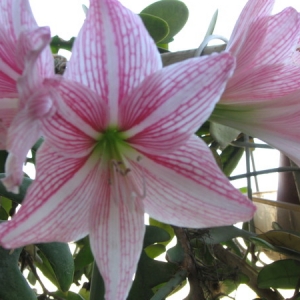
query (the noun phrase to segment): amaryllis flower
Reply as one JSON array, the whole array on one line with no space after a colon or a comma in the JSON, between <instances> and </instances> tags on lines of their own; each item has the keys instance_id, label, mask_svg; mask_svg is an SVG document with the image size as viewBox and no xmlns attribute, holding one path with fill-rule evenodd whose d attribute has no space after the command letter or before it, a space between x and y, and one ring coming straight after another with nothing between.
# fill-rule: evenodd
<instances>
[{"instance_id":1,"label":"amaryllis flower","mask_svg":"<svg viewBox=\"0 0 300 300\"><path fill-rule=\"evenodd\" d=\"M45 141L37 155L37 178L30 188L21 208L12 220L0 225L0 243L5 247L12 248L31 243L55 241L69 242L89 234L92 251L105 283L106 299L126 299L141 251L144 233L144 212L161 221L179 226L196 227L220 226L250 219L255 211L254 205L231 185L219 169L205 143L192 134L209 116L234 68L234 61L228 53L193 59L162 69L161 60L154 43L146 31L140 18L125 8L116 0L93 0L83 27L76 40L67 70L62 81L48 80L52 84L57 84L57 112L44 121Z\"/></svg>"},{"instance_id":2,"label":"amaryllis flower","mask_svg":"<svg viewBox=\"0 0 300 300\"><path fill-rule=\"evenodd\" d=\"M300 19L299 14L294 8L288 8L275 15L271 15L274 0L251 0L245 6L236 24L226 50L236 57L237 65L234 74L229 80L221 99L212 115L211 120L237 129L264 141L286 153L291 159L300 165L300 70L298 46L300 34Z\"/></svg>"},{"instance_id":3,"label":"amaryllis flower","mask_svg":"<svg viewBox=\"0 0 300 300\"><path fill-rule=\"evenodd\" d=\"M51 107L51 102L48 95L48 88L42 86L43 78L53 74L53 58L49 47L47 47L51 38L49 28L39 28L36 23L33 16L29 5L28 0L3 0L0 4L0 149L9 151L9 156L6 165L6 178L4 182L8 190L17 192L22 179L23 173L22 168L28 151L41 135L40 128L38 120L46 115Z\"/></svg>"}]
</instances>

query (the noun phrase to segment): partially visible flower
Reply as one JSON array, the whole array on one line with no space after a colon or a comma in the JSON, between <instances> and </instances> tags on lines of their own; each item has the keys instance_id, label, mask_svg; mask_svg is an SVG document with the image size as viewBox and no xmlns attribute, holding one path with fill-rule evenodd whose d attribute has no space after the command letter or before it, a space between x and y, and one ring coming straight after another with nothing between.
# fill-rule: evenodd
<instances>
[{"instance_id":1,"label":"partially visible flower","mask_svg":"<svg viewBox=\"0 0 300 300\"><path fill-rule=\"evenodd\" d=\"M237 65L234 74L229 80L225 90L210 119L218 123L232 127L262 140L287 154L291 159L300 165L300 75L299 54L297 50L300 34L300 19L299 14L294 8L288 8L275 15L271 15L274 0L249 0L243 10L237 22L226 50L236 57Z\"/></svg>"},{"instance_id":2,"label":"partially visible flower","mask_svg":"<svg viewBox=\"0 0 300 300\"><path fill-rule=\"evenodd\" d=\"M92 0L85 23L74 45L70 62L62 80L51 79L45 80L51 85L57 84L57 111L43 122L45 141L37 156L37 178L30 188L21 208L11 221L0 224L0 244L12 248L31 243L55 241L69 242L89 234L93 253L104 280L107 300L126 299L142 248L144 232L144 210L156 219L173 225L197 228L226 225L250 219L255 211L254 205L230 184L217 166L211 153L206 144L193 134L196 130L209 116L219 98L234 67L234 59L227 53L192 59L163 69L156 46L146 31L140 18L125 8L116 0Z\"/></svg>"},{"instance_id":3,"label":"partially visible flower","mask_svg":"<svg viewBox=\"0 0 300 300\"><path fill-rule=\"evenodd\" d=\"M50 49L48 45L51 38L49 28L39 28L34 20L28 0L3 0L0 4L0 149L9 151L9 155L6 165L6 177L3 181L9 191L17 192L23 176L22 168L28 152L32 146L41 135L39 120L45 116L51 109L52 103L49 97L49 88L43 85L43 78L53 76L53 59Z\"/></svg>"}]
</instances>

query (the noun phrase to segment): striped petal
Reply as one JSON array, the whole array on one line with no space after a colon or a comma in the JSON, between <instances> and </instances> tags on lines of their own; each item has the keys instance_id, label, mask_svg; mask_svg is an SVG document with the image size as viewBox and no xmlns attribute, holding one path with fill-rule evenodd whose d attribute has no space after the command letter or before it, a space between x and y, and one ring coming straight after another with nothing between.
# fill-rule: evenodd
<instances>
[{"instance_id":1,"label":"striped petal","mask_svg":"<svg viewBox=\"0 0 300 300\"><path fill-rule=\"evenodd\" d=\"M216 109L211 116L211 120L240 130L249 135L254 136L262 140L283 152L297 164L300 165L300 134L299 130L300 126L300 113L299 100L300 94L299 91L292 94L279 98L250 105L217 105Z\"/></svg>"},{"instance_id":2,"label":"striped petal","mask_svg":"<svg viewBox=\"0 0 300 300\"><path fill-rule=\"evenodd\" d=\"M241 221L246 221L252 218L255 211L255 207L250 200L243 195L230 184L228 180L220 170L215 161L213 156L205 143L194 135L186 144L175 151L166 155L145 155L142 161L145 173L146 197L144 200L145 211L152 217L163 222L178 226L199 228L220 226L232 224Z\"/></svg>"},{"instance_id":3,"label":"striped petal","mask_svg":"<svg viewBox=\"0 0 300 300\"><path fill-rule=\"evenodd\" d=\"M256 65L267 64L290 63L291 56L296 49L299 41L300 35L299 29L300 25L300 14L293 8L290 7L285 9L279 13L275 15L270 16L268 19L267 29L263 43L259 45L256 41L257 48L258 46L261 51L256 51L256 55L255 62ZM248 41L249 44L253 41Z\"/></svg>"},{"instance_id":4,"label":"striped petal","mask_svg":"<svg viewBox=\"0 0 300 300\"><path fill-rule=\"evenodd\" d=\"M63 155L74 157L82 157L88 155L96 144L96 140L101 137L101 133L107 125L108 121L108 108L106 103L94 92L85 86L73 81L59 78L59 80L53 79L45 79L46 84L54 87L55 91L56 107L56 112L50 117L43 120L43 131L49 143Z\"/></svg>"},{"instance_id":5,"label":"striped petal","mask_svg":"<svg viewBox=\"0 0 300 300\"><path fill-rule=\"evenodd\" d=\"M23 176L22 168L29 150L40 137L42 133L41 130L40 120L47 117L53 109L53 103L51 96L50 87L43 87L43 79L42 75L39 71L40 55L43 51L50 51L47 47L51 38L50 33L48 28L39 28L29 32L24 32L20 35L18 52L20 56L24 58L25 63L23 73L17 80L17 84L19 95L19 105L18 110L7 131L6 149L9 153L9 157L7 161L5 169L6 173L6 178L2 180L8 190L14 192L18 193L18 186L21 184ZM49 75L53 74L53 57L52 59L52 65L49 72ZM49 64L44 65L49 68Z\"/></svg>"},{"instance_id":6,"label":"striped petal","mask_svg":"<svg viewBox=\"0 0 300 300\"><path fill-rule=\"evenodd\" d=\"M128 95L133 88L141 83L147 76L161 68L161 60L156 47L146 30L140 18L135 14L127 9L117 0L100 0L91 2L86 20L75 42L72 52L72 56L66 72L64 76L69 79L79 82L87 86L97 93L110 107L110 119L111 123L117 125L118 115L118 108L125 95Z\"/></svg>"},{"instance_id":7,"label":"striped petal","mask_svg":"<svg viewBox=\"0 0 300 300\"><path fill-rule=\"evenodd\" d=\"M50 51L49 42L50 44L51 38L50 29L47 27L42 27L29 31L25 31L21 33L18 41L18 51L17 55L24 59L24 66L22 75L18 80L18 90L20 97L22 106L26 105L27 99L37 90L35 89L40 89L45 77L54 75L54 64L53 57Z\"/></svg>"},{"instance_id":8,"label":"striped petal","mask_svg":"<svg viewBox=\"0 0 300 300\"><path fill-rule=\"evenodd\" d=\"M17 39L22 30L32 29L37 27L37 24L33 16L30 5L28 0L13 0L15 1L7 0L3 0L0 4L0 22L1 26L9 31L10 36Z\"/></svg>"},{"instance_id":9,"label":"striped petal","mask_svg":"<svg viewBox=\"0 0 300 300\"><path fill-rule=\"evenodd\" d=\"M1 99L0 100L0 149L3 150L7 149L7 135L8 129L10 126L19 109L19 99L15 98L14 99L10 98L3 98Z\"/></svg>"},{"instance_id":10,"label":"striped petal","mask_svg":"<svg viewBox=\"0 0 300 300\"><path fill-rule=\"evenodd\" d=\"M250 105L264 101L273 99L290 94L299 89L300 83L300 71L299 67L295 65L273 64L263 65L256 67L254 67L250 70L243 70L239 69L230 79L224 93L219 103L228 104Z\"/></svg>"},{"instance_id":11,"label":"striped petal","mask_svg":"<svg viewBox=\"0 0 300 300\"><path fill-rule=\"evenodd\" d=\"M145 228L144 223L144 211L140 201L136 198L132 199L132 195L125 193L120 193L120 198L116 199L107 182L107 178L104 174L98 181L102 187L101 198L93 202L91 207L90 230L90 241L92 250L105 284L105 300L125 300L130 289L142 248ZM126 190L126 187L122 186L125 182L119 181L120 186L113 186L114 189Z\"/></svg>"},{"instance_id":12,"label":"striped petal","mask_svg":"<svg viewBox=\"0 0 300 300\"><path fill-rule=\"evenodd\" d=\"M298 89L300 84L300 74L298 65L294 62L293 53L295 52L298 42L300 33L299 29L300 25L300 16L298 12L292 8L288 8L278 14L268 17L267 29L264 35L263 41L258 41L256 36L260 29L252 29L253 33L252 39L247 39L247 43L240 46L245 49L245 55L228 50L237 57L237 66L234 75L229 81L221 101L223 103L247 103L247 100L258 102L267 99L277 98L281 96L286 95ZM249 44L257 49L250 50L255 54L249 62L249 56L246 52L249 51Z\"/></svg>"},{"instance_id":13,"label":"striped petal","mask_svg":"<svg viewBox=\"0 0 300 300\"><path fill-rule=\"evenodd\" d=\"M99 180L99 164L95 163L95 157L76 159L63 157L50 149L49 145L45 142L38 153L37 178L28 190L26 197L20 209L11 221L0 224L0 242L4 247L11 248L15 248L31 243L56 241L67 242L78 239L86 235L89 229L88 223L90 202L95 198L95 194L98 193Z\"/></svg>"},{"instance_id":14,"label":"striped petal","mask_svg":"<svg viewBox=\"0 0 300 300\"><path fill-rule=\"evenodd\" d=\"M265 17L269 16L271 12L275 2L274 0L249 0L242 11L238 19L234 28L230 39L227 46L227 50L234 54L234 55L241 56L245 59L247 58L247 54L251 57L257 53L251 51L264 37L266 29L266 21ZM254 44L249 42L249 39L257 41Z\"/></svg>"},{"instance_id":15,"label":"striped petal","mask_svg":"<svg viewBox=\"0 0 300 300\"><path fill-rule=\"evenodd\" d=\"M2 86L1 82L4 74L15 81L17 77L17 73L19 76L23 67L24 63L17 54L17 42L20 34L22 30L30 30L38 27L33 16L28 0L18 0L12 1L8 0L4 0L0 2L0 73L0 86Z\"/></svg>"},{"instance_id":16,"label":"striped petal","mask_svg":"<svg viewBox=\"0 0 300 300\"><path fill-rule=\"evenodd\" d=\"M234 67L234 61L228 53L223 53L189 60L166 68L148 77L133 93L128 96L131 101L124 102L124 107L122 107L121 124L125 130L124 134L131 145L139 150L152 153L171 151L184 143L203 123L208 118L220 96L224 90L226 82L231 75Z\"/></svg>"}]
</instances>

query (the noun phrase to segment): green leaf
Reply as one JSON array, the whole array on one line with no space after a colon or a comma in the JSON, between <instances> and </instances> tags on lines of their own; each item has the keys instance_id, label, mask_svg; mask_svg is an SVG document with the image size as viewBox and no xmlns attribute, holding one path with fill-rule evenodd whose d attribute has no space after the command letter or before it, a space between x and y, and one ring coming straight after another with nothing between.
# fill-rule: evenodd
<instances>
[{"instance_id":1,"label":"green leaf","mask_svg":"<svg viewBox=\"0 0 300 300\"><path fill-rule=\"evenodd\" d=\"M150 299L153 295L152 288L165 282L169 281L172 276L175 272L177 268L177 266L168 262L164 262L158 261L151 259L147 254L143 250L140 258L132 287L127 300L146 299ZM144 239L144 248L148 247L153 244L158 245L157 242L163 242L170 239L170 236L167 231L159 227L149 225L151 226L146 226L146 231ZM162 225L167 228L164 224L153 220L154 223Z\"/></svg>"},{"instance_id":2,"label":"green leaf","mask_svg":"<svg viewBox=\"0 0 300 300\"><path fill-rule=\"evenodd\" d=\"M32 179L24 177L21 185L19 189L19 194L15 194L7 191L1 181L0 182L0 196L3 196L19 204L21 204L23 200L24 199L28 188L33 181ZM0 179L5 178L5 174L4 173L0 173Z\"/></svg>"},{"instance_id":3,"label":"green leaf","mask_svg":"<svg viewBox=\"0 0 300 300\"><path fill-rule=\"evenodd\" d=\"M224 226L222 227L218 227L209 229L209 234L201 237L201 240L208 244L216 244L225 242L237 237L242 237L247 239L251 237L255 236L255 234L238 228L234 226Z\"/></svg>"},{"instance_id":4,"label":"green leaf","mask_svg":"<svg viewBox=\"0 0 300 300\"><path fill-rule=\"evenodd\" d=\"M173 227L168 224L163 223L151 218L149 218L149 224L163 229L169 234L169 239L167 241L163 242L159 242L161 244L165 246L167 246L171 241L175 235L174 232ZM159 241L155 241L157 242Z\"/></svg>"},{"instance_id":5,"label":"green leaf","mask_svg":"<svg viewBox=\"0 0 300 300\"><path fill-rule=\"evenodd\" d=\"M74 271L74 263L72 255L69 248L68 244L63 243L53 242L54 243L37 244L38 247L43 253L48 260L52 268L58 283L60 289L64 292L68 291L73 281Z\"/></svg>"},{"instance_id":6,"label":"green leaf","mask_svg":"<svg viewBox=\"0 0 300 300\"><path fill-rule=\"evenodd\" d=\"M200 137L204 136L203 135L207 136L205 135L210 135L210 123L209 121L205 121L207 122L203 123L201 127L197 130L195 134Z\"/></svg>"},{"instance_id":7,"label":"green leaf","mask_svg":"<svg viewBox=\"0 0 300 300\"><path fill-rule=\"evenodd\" d=\"M218 16L218 10L216 10L215 13L214 13L209 25L209 26L205 35L205 38L213 34L217 20Z\"/></svg>"},{"instance_id":8,"label":"green leaf","mask_svg":"<svg viewBox=\"0 0 300 300\"><path fill-rule=\"evenodd\" d=\"M169 27L167 23L167 22L160 18L159 17L144 13L139 14L148 32L155 42L156 43L158 43L164 39L169 33Z\"/></svg>"},{"instance_id":9,"label":"green leaf","mask_svg":"<svg viewBox=\"0 0 300 300\"><path fill-rule=\"evenodd\" d=\"M241 273L237 273L236 276L235 280L227 279L223 281L222 282L222 289L223 293L228 295L238 288L240 284L245 284L249 282L249 278L245 275Z\"/></svg>"},{"instance_id":10,"label":"green leaf","mask_svg":"<svg viewBox=\"0 0 300 300\"><path fill-rule=\"evenodd\" d=\"M84 243L83 247L80 250L76 256L74 260L75 268L76 271L81 269L90 264L94 261L94 258L91 250L89 241L89 237L87 237L83 239Z\"/></svg>"},{"instance_id":11,"label":"green leaf","mask_svg":"<svg viewBox=\"0 0 300 300\"><path fill-rule=\"evenodd\" d=\"M35 264L47 279L48 279L58 288L60 288L60 286L58 282L52 267L50 263L46 257L42 252L38 251L38 254L41 259L42 259L42 263L35 261Z\"/></svg>"},{"instance_id":12,"label":"green leaf","mask_svg":"<svg viewBox=\"0 0 300 300\"><path fill-rule=\"evenodd\" d=\"M257 246L259 246L266 249L274 251L275 251L279 250L274 246L265 240L261 238L257 237L251 237L250 240L252 242Z\"/></svg>"},{"instance_id":13,"label":"green leaf","mask_svg":"<svg viewBox=\"0 0 300 300\"><path fill-rule=\"evenodd\" d=\"M53 293L52 294L57 296L63 299L68 300L84 300L84 298L80 295L73 292L69 291L65 293L64 293L60 291L57 291Z\"/></svg>"},{"instance_id":14,"label":"green leaf","mask_svg":"<svg viewBox=\"0 0 300 300\"><path fill-rule=\"evenodd\" d=\"M146 225L146 230L144 238L144 244L143 248L145 248L155 243L164 242L169 240L170 239L170 235L169 234L165 229L155 226L148 225L147 227Z\"/></svg>"},{"instance_id":15,"label":"green leaf","mask_svg":"<svg viewBox=\"0 0 300 300\"><path fill-rule=\"evenodd\" d=\"M153 3L144 9L140 12L156 16L164 20L168 24L169 28L169 33L159 44L167 44L172 41L174 36L182 29L186 22L189 14L187 6L183 2L179 1L160 1Z\"/></svg>"},{"instance_id":16,"label":"green leaf","mask_svg":"<svg viewBox=\"0 0 300 300\"><path fill-rule=\"evenodd\" d=\"M26 280L20 270L18 266L18 261L22 248L15 249L10 255L11 250L7 250L0 247L0 300L36 300L37 298L35 294L28 284Z\"/></svg>"},{"instance_id":17,"label":"green leaf","mask_svg":"<svg viewBox=\"0 0 300 300\"><path fill-rule=\"evenodd\" d=\"M186 270L184 269L179 269L172 277L167 283L159 285L152 289L155 294L154 295L150 300L160 300L164 299L168 296L170 296L174 294L180 290L185 286L187 282L186 278L188 274Z\"/></svg>"},{"instance_id":18,"label":"green leaf","mask_svg":"<svg viewBox=\"0 0 300 300\"><path fill-rule=\"evenodd\" d=\"M167 250L167 255L166 253L167 259L168 261L177 264L181 264L179 263L183 262L185 253L180 243L176 242L178 243L173 247Z\"/></svg>"},{"instance_id":19,"label":"green leaf","mask_svg":"<svg viewBox=\"0 0 300 300\"><path fill-rule=\"evenodd\" d=\"M4 150L0 150L0 173L5 173L5 165L8 154L8 152Z\"/></svg>"},{"instance_id":20,"label":"green leaf","mask_svg":"<svg viewBox=\"0 0 300 300\"><path fill-rule=\"evenodd\" d=\"M82 288L79 292L79 293L84 299L85 300L90 300L90 291L89 291L84 288Z\"/></svg>"},{"instance_id":21,"label":"green leaf","mask_svg":"<svg viewBox=\"0 0 300 300\"><path fill-rule=\"evenodd\" d=\"M0 220L7 220L9 216L5 209L2 207L0 207Z\"/></svg>"},{"instance_id":22,"label":"green leaf","mask_svg":"<svg viewBox=\"0 0 300 300\"><path fill-rule=\"evenodd\" d=\"M267 232L263 234L258 235L257 237L263 239L273 245L279 247L283 247L300 253L300 236L292 233L281 230L273 230Z\"/></svg>"},{"instance_id":23,"label":"green leaf","mask_svg":"<svg viewBox=\"0 0 300 300\"><path fill-rule=\"evenodd\" d=\"M288 259L286 260L282 260L274 262L266 266L259 272L257 280L258 286L260 288L274 288L291 289L295 289L299 282L300 276L300 262L292 259Z\"/></svg>"},{"instance_id":24,"label":"green leaf","mask_svg":"<svg viewBox=\"0 0 300 300\"><path fill-rule=\"evenodd\" d=\"M160 244L156 244L154 245L150 245L144 249L144 250L149 257L153 259L154 258L155 258L160 255L166 251L166 247L164 245Z\"/></svg>"},{"instance_id":25,"label":"green leaf","mask_svg":"<svg viewBox=\"0 0 300 300\"><path fill-rule=\"evenodd\" d=\"M222 164L222 168L223 172L226 176L230 176L230 175L234 170L240 161L244 153L244 148L240 147L236 147L229 145L223 150L220 156L221 158Z\"/></svg>"},{"instance_id":26,"label":"green leaf","mask_svg":"<svg viewBox=\"0 0 300 300\"><path fill-rule=\"evenodd\" d=\"M230 142L231 142L239 135L240 131L230 127L220 124L213 122L211 122L210 127L210 132L213 137L220 145L223 148L227 147Z\"/></svg>"},{"instance_id":27,"label":"green leaf","mask_svg":"<svg viewBox=\"0 0 300 300\"><path fill-rule=\"evenodd\" d=\"M3 219L1 215L0 218L1 219L6 221L9 216L10 212L12 208L12 201L9 199L5 197L1 196L0 199L0 211L4 210L5 214L6 214L7 218Z\"/></svg>"},{"instance_id":28,"label":"green leaf","mask_svg":"<svg viewBox=\"0 0 300 300\"><path fill-rule=\"evenodd\" d=\"M176 272L177 266L173 264L154 260L148 257L144 251L143 251L140 258L138 265L137 271L135 275L135 279L128 297L127 300L146 299L150 299L153 295L152 288L162 283L169 281Z\"/></svg>"},{"instance_id":29,"label":"green leaf","mask_svg":"<svg viewBox=\"0 0 300 300\"><path fill-rule=\"evenodd\" d=\"M33 272L31 271L29 271L27 278L28 282L32 285L34 286L36 284L37 280L37 279Z\"/></svg>"}]
</instances>

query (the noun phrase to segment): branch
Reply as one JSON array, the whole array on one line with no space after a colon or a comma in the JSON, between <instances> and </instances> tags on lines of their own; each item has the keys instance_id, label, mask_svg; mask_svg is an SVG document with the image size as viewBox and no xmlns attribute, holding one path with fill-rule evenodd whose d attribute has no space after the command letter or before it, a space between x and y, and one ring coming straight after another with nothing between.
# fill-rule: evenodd
<instances>
[{"instance_id":1,"label":"branch","mask_svg":"<svg viewBox=\"0 0 300 300\"><path fill-rule=\"evenodd\" d=\"M182 228L177 227L173 226L174 231L177 238L184 251L184 259L182 264L181 265L183 269L187 270L188 274L188 278L190 286L190 292L186 299L184 300L204 300L206 299L204 295L203 289L201 288L200 281L198 277L198 274L191 250L189 240L184 229Z\"/></svg>"},{"instance_id":2,"label":"branch","mask_svg":"<svg viewBox=\"0 0 300 300\"><path fill-rule=\"evenodd\" d=\"M249 278L249 282L247 284L259 297L268 299L277 300L284 300L284 299L279 292L269 289L262 289L258 287L257 283L257 279L258 273L248 264L242 259L231 252L223 248L221 245L218 244L213 246L214 254L218 259L230 267L238 269Z\"/></svg>"},{"instance_id":3,"label":"branch","mask_svg":"<svg viewBox=\"0 0 300 300\"><path fill-rule=\"evenodd\" d=\"M170 52L161 54L162 61L164 67L190 58L195 57L195 52L196 54L197 49L190 49L192 50L187 50L174 52ZM225 50L226 46L225 44L221 44L223 45L208 46L205 48L202 55L208 55L214 52L221 52Z\"/></svg>"}]
</instances>

